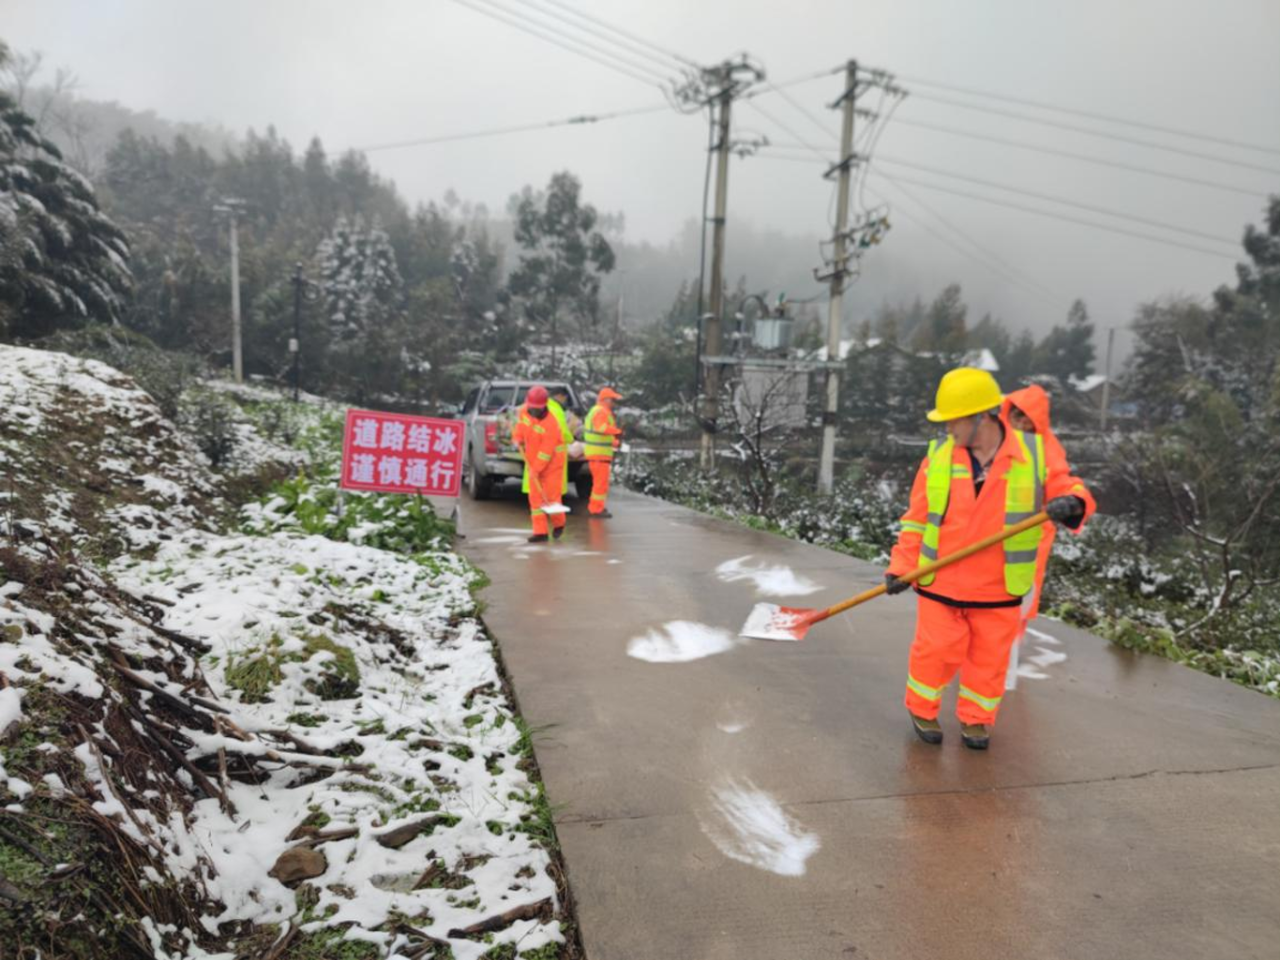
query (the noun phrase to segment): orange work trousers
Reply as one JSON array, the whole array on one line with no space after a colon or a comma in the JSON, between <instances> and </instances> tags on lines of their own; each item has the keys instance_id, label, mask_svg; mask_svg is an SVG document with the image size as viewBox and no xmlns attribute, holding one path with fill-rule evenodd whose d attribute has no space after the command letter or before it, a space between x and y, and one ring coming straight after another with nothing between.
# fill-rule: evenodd
<instances>
[{"instance_id":1,"label":"orange work trousers","mask_svg":"<svg viewBox=\"0 0 1280 960\"><path fill-rule=\"evenodd\" d=\"M940 710L942 693L958 671L961 676L956 712L962 724L994 724L1004 692L1010 650L1022 627L1022 611L1020 606L996 608L958 608L919 596L916 634L909 654L909 670L905 702L910 713L923 718L936 718Z\"/></svg>"},{"instance_id":2,"label":"orange work trousers","mask_svg":"<svg viewBox=\"0 0 1280 960\"><path fill-rule=\"evenodd\" d=\"M612 460L593 460L588 461L592 479L592 487L589 505L589 514L599 514L605 512L610 482L611 466Z\"/></svg>"},{"instance_id":3,"label":"orange work trousers","mask_svg":"<svg viewBox=\"0 0 1280 960\"><path fill-rule=\"evenodd\" d=\"M546 469L540 474L534 474L531 470L528 495L533 533L537 535L548 535L548 518L554 528L563 528L567 521L563 513L553 514L550 518L541 509L545 505L562 503L563 470Z\"/></svg>"}]
</instances>

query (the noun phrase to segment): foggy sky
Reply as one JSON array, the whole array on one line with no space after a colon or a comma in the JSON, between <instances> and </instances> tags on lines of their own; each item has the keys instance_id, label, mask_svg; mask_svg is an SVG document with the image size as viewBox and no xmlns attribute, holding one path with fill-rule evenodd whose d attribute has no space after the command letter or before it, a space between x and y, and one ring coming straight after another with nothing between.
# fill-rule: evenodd
<instances>
[{"instance_id":1,"label":"foggy sky","mask_svg":"<svg viewBox=\"0 0 1280 960\"><path fill-rule=\"evenodd\" d=\"M41 50L52 66L68 66L82 79L81 94L180 120L211 122L240 131L273 125L300 150L316 134L330 151L661 104L660 91L446 0L226 0L176 3L163 0L0 0L0 34L15 50ZM909 91L952 97L947 91L912 84L911 77L971 87L1280 147L1280 4L1273 0L1125 0L920 2L916 0L572 0L573 4L700 63L749 50L778 82L857 59L896 72ZM882 185L894 209L892 234L863 263L864 275L880 274L877 289L929 295L950 280L961 280L974 315L990 310L1011 324L1041 330L1064 316L1071 298L1083 297L1100 327L1127 324L1138 302L1166 294L1204 295L1234 276L1234 261L1110 234L910 186L915 196L1050 293L1027 293L935 238L943 229L924 209ZM664 244L700 213L706 119L667 110L599 124L369 153L370 162L412 201L438 199L450 188L500 214L510 194L565 168L581 176L587 201L626 215L626 239ZM1238 239L1246 222L1259 223L1267 191L1280 192L1280 176L1151 150L948 106L920 97L904 101L896 116L1051 146L1257 190L1255 196L1240 196L899 125L888 126L876 153ZM819 164L758 158L732 162L727 271L732 278L734 221L801 234L826 233L832 197ZM840 76L787 89L829 125L828 136L776 93L757 102L813 145L835 154L838 117L824 106L842 89ZM1224 155L1280 171L1280 157L1046 113L1041 116ZM783 142L797 139L754 110L739 106L735 127ZM885 171L988 195L994 191L888 165ZM1109 219L1117 226L1218 250L1217 244ZM854 314L873 309L853 289ZM1062 210L1065 215L1100 221L1096 214ZM977 101L1027 114L1028 108Z\"/></svg>"}]
</instances>

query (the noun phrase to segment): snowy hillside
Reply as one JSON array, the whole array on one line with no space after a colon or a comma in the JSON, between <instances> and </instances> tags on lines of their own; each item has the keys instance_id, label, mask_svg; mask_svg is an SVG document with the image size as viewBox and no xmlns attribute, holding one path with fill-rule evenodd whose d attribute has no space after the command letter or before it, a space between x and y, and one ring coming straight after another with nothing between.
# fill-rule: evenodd
<instances>
[{"instance_id":1,"label":"snowy hillside","mask_svg":"<svg viewBox=\"0 0 1280 960\"><path fill-rule=\"evenodd\" d=\"M563 955L565 906L549 849L554 843L549 810L535 780L529 734L511 708L491 644L475 616L476 573L439 538L437 521L387 498L363 498L348 508L378 521L344 525L299 508L323 500L324 482L302 476L226 530L225 489L205 458L130 380L105 365L0 345L0 401L8 412L0 441L7 491L0 529L0 940L41 956L345 958L551 958ZM277 400L235 388L225 395L256 409L237 427L250 458L301 457L252 432L256 414ZM330 411L312 404L298 433L314 451ZM347 541L348 535L404 548L393 551Z\"/></svg>"}]
</instances>

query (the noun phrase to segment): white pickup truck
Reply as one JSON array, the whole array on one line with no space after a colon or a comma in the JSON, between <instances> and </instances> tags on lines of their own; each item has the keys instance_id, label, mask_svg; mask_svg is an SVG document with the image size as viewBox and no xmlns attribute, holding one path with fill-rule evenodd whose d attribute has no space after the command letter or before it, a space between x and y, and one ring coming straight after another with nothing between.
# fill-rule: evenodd
<instances>
[{"instance_id":1,"label":"white pickup truck","mask_svg":"<svg viewBox=\"0 0 1280 960\"><path fill-rule=\"evenodd\" d=\"M460 416L466 425L463 473L469 494L478 501L491 497L495 486L509 479L520 479L523 473L523 461L510 438L516 410L523 404L529 389L538 383L551 389L558 385L556 381L497 379L484 382L472 390L465 401ZM588 500L591 488L591 476L584 460L569 461L569 481L580 500ZM581 422L586 412L578 393L566 384L560 383L568 389L567 421L576 438L581 438Z\"/></svg>"}]
</instances>

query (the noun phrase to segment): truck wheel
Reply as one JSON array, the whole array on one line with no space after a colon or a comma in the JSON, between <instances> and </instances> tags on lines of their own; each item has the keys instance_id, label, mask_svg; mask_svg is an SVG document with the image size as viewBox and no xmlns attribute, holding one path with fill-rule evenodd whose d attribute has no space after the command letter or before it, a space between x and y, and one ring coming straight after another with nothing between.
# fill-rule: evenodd
<instances>
[{"instance_id":1,"label":"truck wheel","mask_svg":"<svg viewBox=\"0 0 1280 960\"><path fill-rule=\"evenodd\" d=\"M487 477L483 476L472 459L468 456L468 461L471 465L468 475L468 492L473 500L480 501L490 499L492 491L492 481Z\"/></svg>"}]
</instances>

